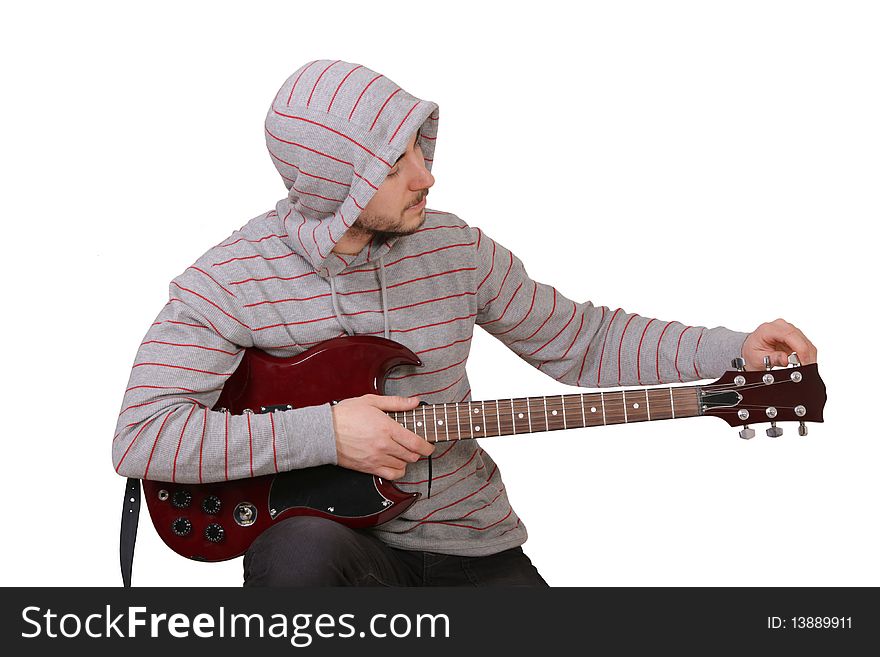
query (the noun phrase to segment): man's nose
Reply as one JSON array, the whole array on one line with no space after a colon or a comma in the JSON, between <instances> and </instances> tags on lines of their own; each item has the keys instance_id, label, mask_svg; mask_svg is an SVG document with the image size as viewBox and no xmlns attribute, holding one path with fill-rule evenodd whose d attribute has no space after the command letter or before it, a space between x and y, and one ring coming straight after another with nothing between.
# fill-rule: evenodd
<instances>
[{"instance_id":1,"label":"man's nose","mask_svg":"<svg viewBox=\"0 0 880 657\"><path fill-rule=\"evenodd\" d=\"M422 162L417 168L412 178L410 188L414 191L430 188L435 183L435 179L431 173Z\"/></svg>"}]
</instances>

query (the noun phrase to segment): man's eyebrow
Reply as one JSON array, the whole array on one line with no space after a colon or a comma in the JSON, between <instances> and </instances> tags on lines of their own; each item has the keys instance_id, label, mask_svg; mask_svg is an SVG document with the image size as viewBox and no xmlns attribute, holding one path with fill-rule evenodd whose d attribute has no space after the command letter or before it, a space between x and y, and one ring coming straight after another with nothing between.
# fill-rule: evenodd
<instances>
[{"instance_id":1,"label":"man's eyebrow","mask_svg":"<svg viewBox=\"0 0 880 657\"><path fill-rule=\"evenodd\" d=\"M407 151L405 151L395 160L394 165L397 165L400 161L405 155ZM416 138L415 143L418 143L419 138L421 133L417 132L416 134Z\"/></svg>"}]
</instances>

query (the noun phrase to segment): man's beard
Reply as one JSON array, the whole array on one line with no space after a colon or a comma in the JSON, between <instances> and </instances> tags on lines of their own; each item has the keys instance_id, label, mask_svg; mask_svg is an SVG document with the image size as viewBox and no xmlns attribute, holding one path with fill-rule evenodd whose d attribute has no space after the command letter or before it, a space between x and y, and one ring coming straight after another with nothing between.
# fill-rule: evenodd
<instances>
[{"instance_id":1,"label":"man's beard","mask_svg":"<svg viewBox=\"0 0 880 657\"><path fill-rule=\"evenodd\" d=\"M408 225L403 216L396 218L362 212L358 218L348 230L355 235L371 236L375 242L383 242L389 239L413 234L423 225L427 215L422 213L420 219L417 223Z\"/></svg>"}]
</instances>

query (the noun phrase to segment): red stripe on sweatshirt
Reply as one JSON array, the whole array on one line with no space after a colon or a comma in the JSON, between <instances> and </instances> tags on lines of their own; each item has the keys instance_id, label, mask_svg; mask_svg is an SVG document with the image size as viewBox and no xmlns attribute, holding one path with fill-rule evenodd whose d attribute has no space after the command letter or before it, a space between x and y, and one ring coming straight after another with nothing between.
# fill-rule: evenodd
<instances>
[{"instance_id":1,"label":"red stripe on sweatshirt","mask_svg":"<svg viewBox=\"0 0 880 657\"><path fill-rule=\"evenodd\" d=\"M530 315L534 307L538 285L533 280L533 292L530 305L526 313L515 325L508 329L499 333L493 333L488 331L490 334L496 337L506 334L514 330L522 324ZM481 325L485 328L485 324Z\"/></svg>"},{"instance_id":2,"label":"red stripe on sweatshirt","mask_svg":"<svg viewBox=\"0 0 880 657\"><path fill-rule=\"evenodd\" d=\"M290 105L293 94L298 83L303 74L312 66L319 60L316 60L306 65L297 77L292 86L289 95L287 102L288 107Z\"/></svg>"},{"instance_id":3,"label":"red stripe on sweatshirt","mask_svg":"<svg viewBox=\"0 0 880 657\"><path fill-rule=\"evenodd\" d=\"M698 337L694 352L694 358L693 365L695 376L698 378L702 378L697 368L697 358L699 346L705 330L705 328L702 328Z\"/></svg>"},{"instance_id":4,"label":"red stripe on sweatshirt","mask_svg":"<svg viewBox=\"0 0 880 657\"><path fill-rule=\"evenodd\" d=\"M144 366L151 366L164 367L173 369L177 369L207 374L219 376L231 376L232 373L225 373L203 370L176 365L156 362L140 362L133 365L133 368Z\"/></svg>"},{"instance_id":5,"label":"red stripe on sweatshirt","mask_svg":"<svg viewBox=\"0 0 880 657\"><path fill-rule=\"evenodd\" d=\"M395 95L402 90L398 88L388 96L382 105L375 117L369 129L371 131L375 126L381 114L384 110L388 103L394 95Z\"/></svg>"},{"instance_id":6,"label":"red stripe on sweatshirt","mask_svg":"<svg viewBox=\"0 0 880 657\"><path fill-rule=\"evenodd\" d=\"M481 326L485 327L486 325L494 323L501 320L504 316L511 305L517 294L521 288L523 283L521 282L512 295L510 299L507 304L502 311L501 315L498 318L481 323Z\"/></svg>"},{"instance_id":7,"label":"red stripe on sweatshirt","mask_svg":"<svg viewBox=\"0 0 880 657\"><path fill-rule=\"evenodd\" d=\"M640 338L637 350L637 355L636 359L637 363L637 379L639 385L643 385L641 380L640 367L640 357L641 349L643 341L648 329L652 323L657 320L652 318L646 325Z\"/></svg>"},{"instance_id":8,"label":"red stripe on sweatshirt","mask_svg":"<svg viewBox=\"0 0 880 657\"><path fill-rule=\"evenodd\" d=\"M512 253L510 253L510 260L508 268L499 286L499 290L497 294L490 300L483 305L483 309L487 307L499 298L504 288L504 285L509 275L512 270L513 262L514 262Z\"/></svg>"},{"instance_id":9,"label":"red stripe on sweatshirt","mask_svg":"<svg viewBox=\"0 0 880 657\"><path fill-rule=\"evenodd\" d=\"M152 344L160 344L168 346L189 347L222 353L232 356L238 355L244 349L240 349L234 352L227 351L222 349L209 347L196 344L178 343L174 343L157 340L149 340L141 343L141 345Z\"/></svg>"},{"instance_id":10,"label":"red stripe on sweatshirt","mask_svg":"<svg viewBox=\"0 0 880 657\"><path fill-rule=\"evenodd\" d=\"M619 344L617 361L618 365L618 386L622 385L621 384L621 379L622 375L621 368L621 358L622 346L627 329L629 325L635 318L639 316L638 314L633 314L629 319L624 327Z\"/></svg>"},{"instance_id":11,"label":"red stripe on sweatshirt","mask_svg":"<svg viewBox=\"0 0 880 657\"><path fill-rule=\"evenodd\" d=\"M251 282L263 282L269 280L275 280L290 281L309 276L316 276L319 274L313 270L299 275L287 277L277 276L269 276L261 278L250 278L232 282L229 285L239 285Z\"/></svg>"},{"instance_id":12,"label":"red stripe on sweatshirt","mask_svg":"<svg viewBox=\"0 0 880 657\"><path fill-rule=\"evenodd\" d=\"M573 311L571 316L564 326L551 338L537 349L529 354L529 356L533 356L543 349L552 342L570 325L574 318L576 314L577 309L577 305L573 303Z\"/></svg>"},{"instance_id":13,"label":"red stripe on sweatshirt","mask_svg":"<svg viewBox=\"0 0 880 657\"><path fill-rule=\"evenodd\" d=\"M316 80L309 95L307 102L307 107L309 107L312 98L316 88L318 84L323 76L327 71L341 60L336 60L325 68L320 74Z\"/></svg>"},{"instance_id":14,"label":"red stripe on sweatshirt","mask_svg":"<svg viewBox=\"0 0 880 657\"><path fill-rule=\"evenodd\" d=\"M156 447L165 425L168 419L171 415L173 411L170 411L166 413L155 438L147 463L145 471L142 479L149 479L149 472L153 455Z\"/></svg>"},{"instance_id":15,"label":"red stripe on sweatshirt","mask_svg":"<svg viewBox=\"0 0 880 657\"><path fill-rule=\"evenodd\" d=\"M251 413L246 413L247 421L248 432L249 442L249 453L250 475L252 477L254 476L253 467L253 441L251 425Z\"/></svg>"},{"instance_id":16,"label":"red stripe on sweatshirt","mask_svg":"<svg viewBox=\"0 0 880 657\"><path fill-rule=\"evenodd\" d=\"M590 339L588 343L587 348L582 359L581 365L578 376L577 383L578 387L582 385L580 382L583 373L583 369L585 365L586 358L588 354L593 343L594 335L593 339ZM599 324L599 328L604 320L604 316L606 308L605 306L601 306L601 316ZM598 379L597 382L598 385Z\"/></svg>"},{"instance_id":17,"label":"red stripe on sweatshirt","mask_svg":"<svg viewBox=\"0 0 880 657\"><path fill-rule=\"evenodd\" d=\"M678 360L680 349L681 342L683 337L687 330L694 327L688 326L681 331L677 345L675 360L675 368L679 378L679 382L683 382L682 376L678 364Z\"/></svg>"},{"instance_id":18,"label":"red stripe on sweatshirt","mask_svg":"<svg viewBox=\"0 0 880 657\"><path fill-rule=\"evenodd\" d=\"M313 121L302 116L297 116L294 114L286 114L277 110L273 106L272 111L279 116L282 116L287 119L291 119L319 127L352 143L363 151L379 161L390 169L391 163L375 154L375 153L358 141L339 131L334 129L327 125L325 125L319 121Z\"/></svg>"},{"instance_id":19,"label":"red stripe on sweatshirt","mask_svg":"<svg viewBox=\"0 0 880 657\"><path fill-rule=\"evenodd\" d=\"M277 474L278 471L277 457L276 438L276 434L274 420L274 413L269 413L272 435L273 458L274 470Z\"/></svg>"},{"instance_id":20,"label":"red stripe on sweatshirt","mask_svg":"<svg viewBox=\"0 0 880 657\"><path fill-rule=\"evenodd\" d=\"M249 326L224 310L218 305L211 300L195 291L184 287L175 282L171 283L181 290L189 293L200 298L243 327L249 330Z\"/></svg>"},{"instance_id":21,"label":"red stripe on sweatshirt","mask_svg":"<svg viewBox=\"0 0 880 657\"><path fill-rule=\"evenodd\" d=\"M359 65L349 71L342 80L337 87L326 110L329 113L331 109L337 95L339 91L348 78L353 73L358 69L362 68L362 65Z\"/></svg>"},{"instance_id":22,"label":"red stripe on sweatshirt","mask_svg":"<svg viewBox=\"0 0 880 657\"><path fill-rule=\"evenodd\" d=\"M447 344L422 350L415 352L417 354L422 354L427 353L433 351L444 349L458 344L469 342L472 340L472 336L467 338L454 341Z\"/></svg>"},{"instance_id":23,"label":"red stripe on sweatshirt","mask_svg":"<svg viewBox=\"0 0 880 657\"><path fill-rule=\"evenodd\" d=\"M492 247L492 252L490 270L484 278L477 287L478 291L486 281L491 275L494 269L496 250L496 244L493 240Z\"/></svg>"},{"instance_id":24,"label":"red stripe on sweatshirt","mask_svg":"<svg viewBox=\"0 0 880 657\"><path fill-rule=\"evenodd\" d=\"M116 472L118 473L126 457L130 450L133 446L142 432L152 424L158 416L156 416L145 422L137 432L135 436L124 453L116 467ZM137 423L132 424L127 426L132 426Z\"/></svg>"},{"instance_id":25,"label":"red stripe on sweatshirt","mask_svg":"<svg viewBox=\"0 0 880 657\"><path fill-rule=\"evenodd\" d=\"M195 391L190 389L176 386L167 386L145 385L139 385L137 386L133 386L126 389L125 392L133 390L143 388L152 389L179 390L195 394Z\"/></svg>"},{"instance_id":26,"label":"red stripe on sweatshirt","mask_svg":"<svg viewBox=\"0 0 880 657\"><path fill-rule=\"evenodd\" d=\"M413 111L422 101L417 101L411 108L407 113L405 117L401 120L388 142L390 144L400 129L409 117Z\"/></svg>"},{"instance_id":27,"label":"red stripe on sweatshirt","mask_svg":"<svg viewBox=\"0 0 880 657\"><path fill-rule=\"evenodd\" d=\"M193 405L190 410L190 413L188 414L181 432L178 443L173 462L172 475L172 482L176 482L176 470L179 454L183 439L189 420L197 406Z\"/></svg>"},{"instance_id":28,"label":"red stripe on sweatshirt","mask_svg":"<svg viewBox=\"0 0 880 657\"><path fill-rule=\"evenodd\" d=\"M620 312L621 308L618 308L614 313L609 323L603 342L602 351L601 349L597 378L597 387L599 387L601 380L601 374L604 356L605 347L614 321L616 317L618 312Z\"/></svg>"},{"instance_id":29,"label":"red stripe on sweatshirt","mask_svg":"<svg viewBox=\"0 0 880 657\"><path fill-rule=\"evenodd\" d=\"M437 481L453 475L459 472L470 464L482 450L479 446L476 445L473 452L467 461L454 470L442 475L435 475L432 477L432 481ZM403 481L397 480L394 484L409 485L419 485L429 482L426 478L425 480L413 481Z\"/></svg>"},{"instance_id":30,"label":"red stripe on sweatshirt","mask_svg":"<svg viewBox=\"0 0 880 657\"><path fill-rule=\"evenodd\" d=\"M466 247L472 247L473 243L468 242L466 243L458 243L444 246L414 254L405 256L393 261L385 263L386 269L408 259L416 258L453 248ZM360 273L373 273L377 271L379 267L372 267L368 269L358 269L347 272L341 272L338 276L343 276Z\"/></svg>"},{"instance_id":31,"label":"red stripe on sweatshirt","mask_svg":"<svg viewBox=\"0 0 880 657\"><path fill-rule=\"evenodd\" d=\"M282 234L273 234L262 237L258 239L254 239L240 238L232 242L219 244L217 248L225 248L236 244L243 241L249 243L257 243L273 238L281 238L288 237L287 233Z\"/></svg>"},{"instance_id":32,"label":"red stripe on sweatshirt","mask_svg":"<svg viewBox=\"0 0 880 657\"><path fill-rule=\"evenodd\" d=\"M445 510L457 505L478 494L491 484L493 478L497 471L497 465L493 468L484 485L474 490L469 494L454 501L444 506L435 509L426 515L417 519L412 519L417 521L415 525L408 527L403 533L411 531L415 529L419 526L426 523L430 517L440 511ZM452 486L457 485L472 477L485 467L474 469L476 470L461 479ZM491 505L491 502L485 506Z\"/></svg>"},{"instance_id":33,"label":"red stripe on sweatshirt","mask_svg":"<svg viewBox=\"0 0 880 657\"><path fill-rule=\"evenodd\" d=\"M203 483L202 464L203 466L203 449L207 423L207 418L208 410L206 406L204 410L203 421L203 428L199 446L199 483Z\"/></svg>"},{"instance_id":34,"label":"red stripe on sweatshirt","mask_svg":"<svg viewBox=\"0 0 880 657\"><path fill-rule=\"evenodd\" d=\"M675 322L671 321L666 324L658 339L656 350L656 360L655 364L656 372L656 377L659 382L663 382L660 375L659 369L660 347L665 331Z\"/></svg>"},{"instance_id":35,"label":"red stripe on sweatshirt","mask_svg":"<svg viewBox=\"0 0 880 657\"><path fill-rule=\"evenodd\" d=\"M348 120L351 121L352 116L358 105L361 99L366 92L373 83L377 80L383 76L380 74L373 78L364 88L358 97L352 108L348 117Z\"/></svg>"},{"instance_id":36,"label":"red stripe on sweatshirt","mask_svg":"<svg viewBox=\"0 0 880 657\"><path fill-rule=\"evenodd\" d=\"M512 342L508 346L529 340L539 332L555 314L557 301L557 290L552 287L553 295L553 301L551 310L548 316L534 332L528 336Z\"/></svg>"},{"instance_id":37,"label":"red stripe on sweatshirt","mask_svg":"<svg viewBox=\"0 0 880 657\"><path fill-rule=\"evenodd\" d=\"M224 291L230 295L234 297L237 296L221 284L214 278L209 274L203 270L194 266L192 266L187 269L192 269L201 273L212 281Z\"/></svg>"}]
</instances>

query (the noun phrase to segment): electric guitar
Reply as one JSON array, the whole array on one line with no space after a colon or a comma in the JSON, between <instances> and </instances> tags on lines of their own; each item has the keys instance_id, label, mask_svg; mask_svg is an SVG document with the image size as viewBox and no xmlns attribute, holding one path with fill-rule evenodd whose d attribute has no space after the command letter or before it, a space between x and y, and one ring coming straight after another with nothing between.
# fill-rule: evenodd
<instances>
[{"instance_id":1,"label":"electric guitar","mask_svg":"<svg viewBox=\"0 0 880 657\"><path fill-rule=\"evenodd\" d=\"M742 359L734 359L734 368L711 384L592 392L550 396L422 405L411 411L389 412L388 416L431 443L708 415L717 416L732 426L743 425L740 438L752 438L756 433L748 424L769 421L768 437L781 436L780 421L797 421L799 435L807 435L806 422L822 422L826 393L816 364L800 365L793 353L788 368L771 369L768 358L765 371L744 372ZM180 556L203 561L221 561L243 555L258 535L281 520L298 515L320 516L357 528L369 528L390 520L410 507L422 493L407 493L380 477L336 466L326 465L253 478L203 484L185 484L143 480L143 488L153 524L163 541ZM422 365L420 359L405 346L384 338L371 336L346 336L325 341L293 358L278 358L256 349L247 349L239 366L226 383L213 410L235 413L260 413L330 403L371 393L382 394L387 373L401 364Z\"/></svg>"}]
</instances>

